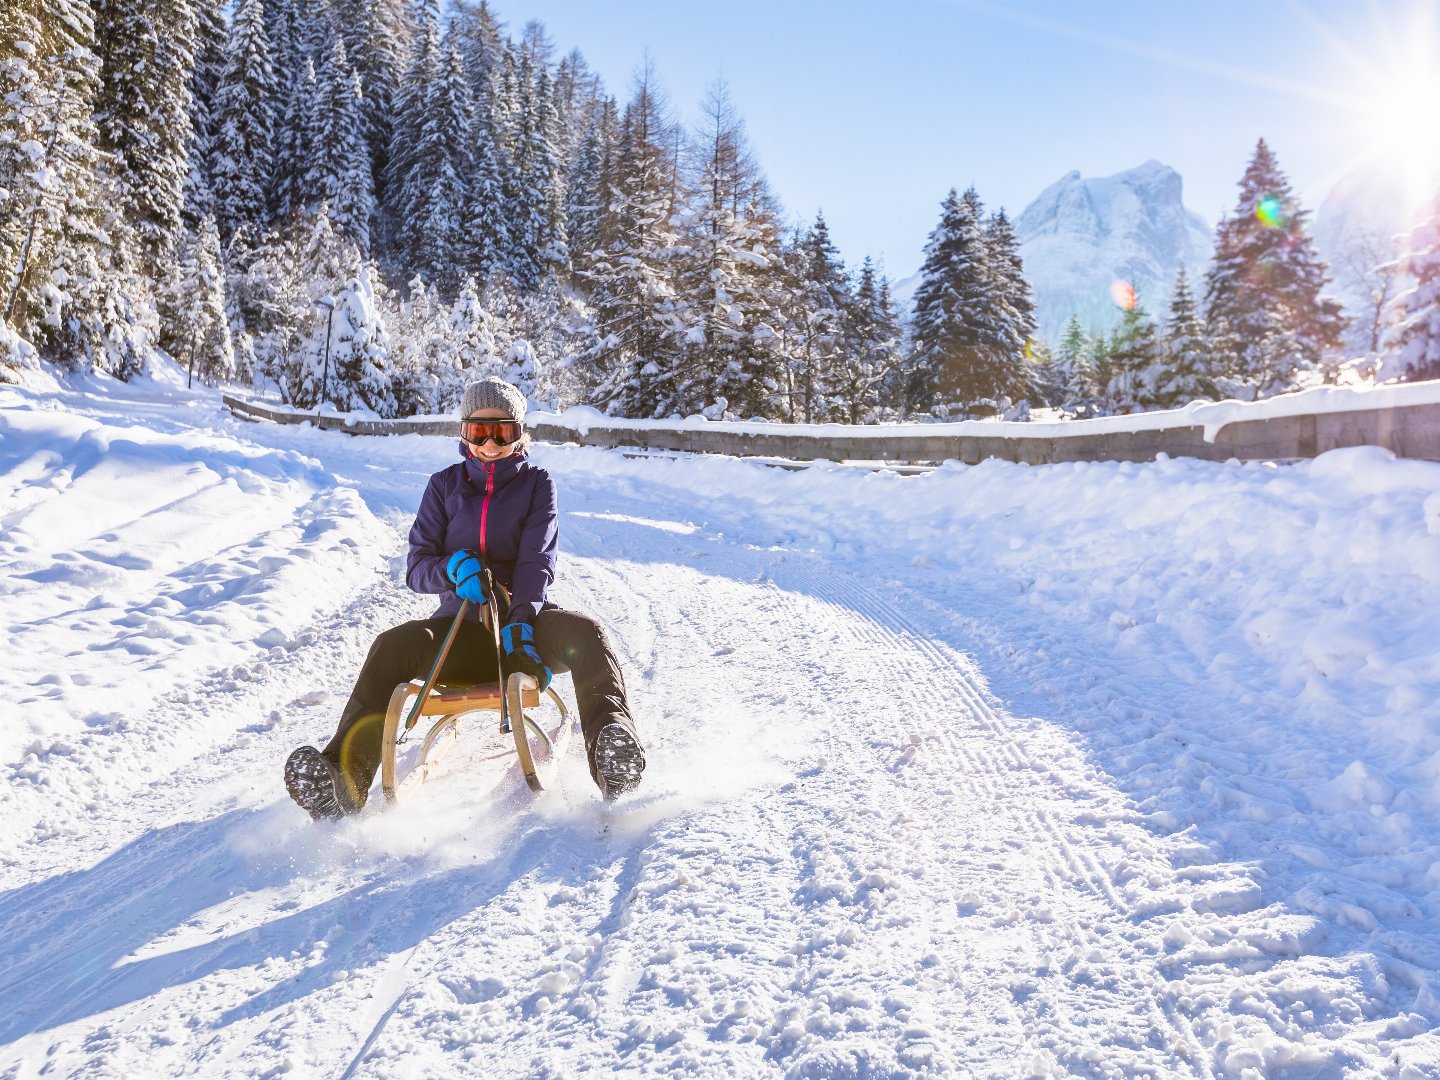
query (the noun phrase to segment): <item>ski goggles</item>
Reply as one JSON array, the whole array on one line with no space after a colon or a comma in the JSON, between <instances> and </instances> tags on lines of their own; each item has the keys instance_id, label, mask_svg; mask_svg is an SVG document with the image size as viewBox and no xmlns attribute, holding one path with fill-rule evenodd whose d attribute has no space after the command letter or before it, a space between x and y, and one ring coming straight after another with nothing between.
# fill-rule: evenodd
<instances>
[{"instance_id":1,"label":"ski goggles","mask_svg":"<svg viewBox=\"0 0 1440 1080\"><path fill-rule=\"evenodd\" d=\"M460 437L468 442L482 446L490 438L499 445L504 446L515 443L522 437L524 429L522 422L513 420L468 419L460 421Z\"/></svg>"}]
</instances>

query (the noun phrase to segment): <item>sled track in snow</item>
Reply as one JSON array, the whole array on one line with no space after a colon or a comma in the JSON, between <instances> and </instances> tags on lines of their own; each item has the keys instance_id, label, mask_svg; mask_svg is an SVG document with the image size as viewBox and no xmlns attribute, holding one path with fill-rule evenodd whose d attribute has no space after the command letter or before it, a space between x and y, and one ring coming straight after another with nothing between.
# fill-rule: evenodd
<instances>
[{"instance_id":1,"label":"sled track in snow","mask_svg":"<svg viewBox=\"0 0 1440 1080\"><path fill-rule=\"evenodd\" d=\"M824 652L817 628L848 637L834 652L845 656L858 642L875 661L871 671L808 672L812 686L824 675L838 694L813 732L835 792L850 792L841 831L829 819L791 825L785 841L795 863L787 871L810 934L816 922L838 925L844 952L866 938L884 941L888 950L915 948L916 1001L942 1000L947 991L986 999L985 986L1000 974L1010 981L979 1007L1012 1019L1010 1054L1035 1054L1034 1066L1101 1075L1123 1061L1125 1070L1212 1076L1207 1056L1162 973L1161 927L1151 918L1175 909L1173 899L1120 894L1105 863L1135 864L1173 890L1175 877L1162 848L1104 781L1076 782L1094 772L1074 746L1039 722L1011 721L995 710L964 659L832 563L813 555L752 550L710 555L697 563L710 574L759 583L764 602L754 615L773 624L776 647L791 639ZM931 1017L916 1048L895 1036L896 1058L867 1060L870 1067L994 1069L996 1045L984 1046L978 1058L945 1036L946 1023ZM825 995L844 969L853 983L865 983L865 964L847 963L798 941L793 952L804 958L785 994L792 1002ZM807 1046L800 1008L781 1026L771 1054L821 1067L824 1046ZM1134 1028L1110 1033L1100 1062L1085 1018L1101 997L1105 1015L1135 1016ZM966 952L978 926L982 934L1025 942L990 960ZM638 603L694 605L692 598L641 597ZM1022 880L1020 891L996 882L996 874ZM955 877L972 880L973 888L954 895ZM836 617L827 621L817 605L832 607ZM724 624L707 613L697 625ZM870 987L870 996L884 1001L884 988ZM1000 917L983 914L1012 904Z\"/></svg>"}]
</instances>

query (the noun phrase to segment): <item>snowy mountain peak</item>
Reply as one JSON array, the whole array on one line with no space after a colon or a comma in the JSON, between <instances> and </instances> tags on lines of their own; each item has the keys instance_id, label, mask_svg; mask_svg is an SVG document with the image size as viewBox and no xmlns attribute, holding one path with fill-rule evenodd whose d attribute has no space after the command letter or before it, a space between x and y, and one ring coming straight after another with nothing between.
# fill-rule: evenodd
<instances>
[{"instance_id":1,"label":"snowy mountain peak","mask_svg":"<svg viewBox=\"0 0 1440 1080\"><path fill-rule=\"evenodd\" d=\"M1034 288L1041 336L1054 340L1073 312L1088 329L1109 329L1121 314L1110 299L1112 283L1118 279L1134 284L1145 308L1155 315L1163 315L1175 276L1183 265L1194 279L1202 275L1211 250L1212 234L1204 219L1183 207L1183 179L1174 168L1152 159L1130 170L1102 178L1085 178L1075 169L1048 186L1015 221L1026 273Z\"/></svg>"}]
</instances>

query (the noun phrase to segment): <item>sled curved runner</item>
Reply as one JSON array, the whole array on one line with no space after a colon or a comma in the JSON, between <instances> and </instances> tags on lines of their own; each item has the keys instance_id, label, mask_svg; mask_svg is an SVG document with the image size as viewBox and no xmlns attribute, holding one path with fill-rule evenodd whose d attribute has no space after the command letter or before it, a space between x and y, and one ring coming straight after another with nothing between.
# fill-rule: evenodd
<instances>
[{"instance_id":1,"label":"sled curved runner","mask_svg":"<svg viewBox=\"0 0 1440 1080\"><path fill-rule=\"evenodd\" d=\"M555 756L555 746L545 729L526 713L548 698L560 712L562 733L570 726L569 711L562 698L551 688L542 695L525 675L514 672L503 687L498 681L460 687L430 688L413 717L437 717L423 739L416 761L404 777L398 776L398 749L406 732L405 719L411 700L426 691L426 685L418 679L398 685L392 694L386 715L382 738L381 773L382 790L388 803L397 801L401 788L422 782L430 767L439 760L453 743L459 719L469 713L491 711L510 719L509 728L526 781L533 792L543 790L536 763L536 750L548 759ZM501 731L507 730L502 719Z\"/></svg>"}]
</instances>

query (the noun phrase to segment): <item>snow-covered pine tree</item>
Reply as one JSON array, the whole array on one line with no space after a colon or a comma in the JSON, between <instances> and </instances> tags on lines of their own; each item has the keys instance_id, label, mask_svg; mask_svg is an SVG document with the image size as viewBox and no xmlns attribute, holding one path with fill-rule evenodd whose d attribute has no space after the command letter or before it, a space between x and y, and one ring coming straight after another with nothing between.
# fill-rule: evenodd
<instances>
[{"instance_id":1,"label":"snow-covered pine tree","mask_svg":"<svg viewBox=\"0 0 1440 1080\"><path fill-rule=\"evenodd\" d=\"M707 411L747 416L766 415L781 387L780 357L768 337L756 332L770 315L770 280L776 273L771 251L778 233L778 215L767 185L748 147L743 124L723 82L713 83L707 91L699 124L687 146L685 186L688 208L677 254L677 317L685 328L684 343L670 381L670 398L660 410L685 415Z\"/></svg>"},{"instance_id":2,"label":"snow-covered pine tree","mask_svg":"<svg viewBox=\"0 0 1440 1080\"><path fill-rule=\"evenodd\" d=\"M473 114L461 60L451 41L444 48L439 81L435 85L426 131L429 180L420 202L415 208L421 233L413 247L415 267L447 293L452 293L464 277L465 217L470 194L468 180L472 172L470 152Z\"/></svg>"},{"instance_id":3,"label":"snow-covered pine tree","mask_svg":"<svg viewBox=\"0 0 1440 1080\"><path fill-rule=\"evenodd\" d=\"M386 322L390 341L390 383L399 416L433 413L439 411L441 385L455 382L454 369L458 362L449 339L449 323L444 306L439 303L434 288L429 286L417 275L407 284L407 296L387 312Z\"/></svg>"},{"instance_id":4,"label":"snow-covered pine tree","mask_svg":"<svg viewBox=\"0 0 1440 1080\"><path fill-rule=\"evenodd\" d=\"M510 243L507 255L507 271L523 291L535 291L547 273L560 271L568 260L564 236L563 174L552 140L558 129L552 98L552 83L544 68L532 73L530 54L522 53L519 69L520 80L518 108L513 119L515 126L510 142L510 159L504 182Z\"/></svg>"},{"instance_id":5,"label":"snow-covered pine tree","mask_svg":"<svg viewBox=\"0 0 1440 1080\"><path fill-rule=\"evenodd\" d=\"M841 399L845 381L843 345L851 298L845 267L832 241L822 212L817 212L814 223L799 237L796 267L799 272L799 288L793 293L796 307L789 317L790 339L788 392L794 401L789 411L804 423L829 422L845 409Z\"/></svg>"},{"instance_id":6,"label":"snow-covered pine tree","mask_svg":"<svg viewBox=\"0 0 1440 1080\"><path fill-rule=\"evenodd\" d=\"M471 3L466 0L453 0L450 26L469 81L470 93L478 113L489 117L492 79L500 63L504 45L502 26L486 1Z\"/></svg>"},{"instance_id":7,"label":"snow-covered pine tree","mask_svg":"<svg viewBox=\"0 0 1440 1080\"><path fill-rule=\"evenodd\" d=\"M1186 273L1182 266L1175 283L1162 343L1164 362L1162 374L1157 386L1157 403L1163 408L1181 407L1194 400L1213 397L1214 391L1211 375L1213 360Z\"/></svg>"},{"instance_id":8,"label":"snow-covered pine tree","mask_svg":"<svg viewBox=\"0 0 1440 1080\"><path fill-rule=\"evenodd\" d=\"M268 217L267 197L271 185L274 156L276 82L265 27L263 0L239 0L227 45L225 66L218 95L213 164L216 220L223 240L227 242L241 227L261 228Z\"/></svg>"},{"instance_id":9,"label":"snow-covered pine tree","mask_svg":"<svg viewBox=\"0 0 1440 1080\"><path fill-rule=\"evenodd\" d=\"M401 79L409 66L413 45L406 0L334 0L336 26L344 41L347 57L363 89L362 124L372 170L372 189L378 206L390 205L384 182L389 173L389 158Z\"/></svg>"},{"instance_id":10,"label":"snow-covered pine tree","mask_svg":"<svg viewBox=\"0 0 1440 1080\"><path fill-rule=\"evenodd\" d=\"M395 240L393 251L402 265L432 281L453 277L462 268L455 266L466 197L462 179L469 174L469 98L454 49L441 44L437 0L423 0L416 10L420 22L414 59L403 80L397 100L386 186L387 213Z\"/></svg>"},{"instance_id":11,"label":"snow-covered pine tree","mask_svg":"<svg viewBox=\"0 0 1440 1080\"><path fill-rule=\"evenodd\" d=\"M915 299L913 328L914 368L919 384L910 390L911 407L938 409L945 415L966 411L973 403L1000 398L1015 384L1013 361L998 347L999 331L991 321L991 275L978 195L971 189L961 198L953 188L943 202L940 221L930 235Z\"/></svg>"},{"instance_id":12,"label":"snow-covered pine tree","mask_svg":"<svg viewBox=\"0 0 1440 1080\"><path fill-rule=\"evenodd\" d=\"M184 302L180 310L175 335L184 345L185 352L175 357L185 363L190 374L212 385L232 377L235 372L235 357L226 312L226 305L218 230L212 218L203 218L200 227L181 264L180 283Z\"/></svg>"},{"instance_id":13,"label":"snow-covered pine tree","mask_svg":"<svg viewBox=\"0 0 1440 1080\"><path fill-rule=\"evenodd\" d=\"M342 38L336 36L323 62L319 77L317 143L321 150L313 158L308 185L329 207L333 228L342 242L353 245L363 256L371 253L370 223L375 211L370 149L364 133L364 101L358 73L351 68Z\"/></svg>"},{"instance_id":14,"label":"snow-covered pine tree","mask_svg":"<svg viewBox=\"0 0 1440 1080\"><path fill-rule=\"evenodd\" d=\"M573 166L587 134L597 126L606 123L605 114L610 113L610 123L613 134L616 107L612 98L606 94L600 76L591 70L583 55L577 50L573 50L560 61L555 74L553 98L560 131L552 140L560 160L569 168Z\"/></svg>"},{"instance_id":15,"label":"snow-covered pine tree","mask_svg":"<svg viewBox=\"0 0 1440 1080\"><path fill-rule=\"evenodd\" d=\"M1337 302L1322 296L1328 274L1306 231L1307 212L1301 209L1267 144L1261 139L1239 185L1240 192L1234 212L1219 223L1213 260L1206 276L1207 333L1215 350L1217 370L1225 392L1254 399L1294 388L1303 372L1315 369L1338 346L1346 324Z\"/></svg>"},{"instance_id":16,"label":"snow-covered pine tree","mask_svg":"<svg viewBox=\"0 0 1440 1080\"><path fill-rule=\"evenodd\" d=\"M396 404L390 386L389 344L387 331L380 310L378 291L382 290L374 263L366 262L336 295L330 346L330 399L340 411L368 410L384 417L397 415Z\"/></svg>"},{"instance_id":17,"label":"snow-covered pine tree","mask_svg":"<svg viewBox=\"0 0 1440 1080\"><path fill-rule=\"evenodd\" d=\"M491 317L482 304L475 278L466 278L448 314L448 336L451 348L449 364L442 365L437 393L439 410L448 411L459 407L465 387L469 382L487 375L498 374L497 348Z\"/></svg>"},{"instance_id":18,"label":"snow-covered pine tree","mask_svg":"<svg viewBox=\"0 0 1440 1080\"><path fill-rule=\"evenodd\" d=\"M1404 382L1440 378L1440 194L1426 206L1419 222L1410 233L1398 270L1413 279L1414 284L1397 295L1390 308L1392 326L1385 342L1390 358L1386 364L1387 371L1393 366Z\"/></svg>"},{"instance_id":19,"label":"snow-covered pine tree","mask_svg":"<svg viewBox=\"0 0 1440 1080\"><path fill-rule=\"evenodd\" d=\"M316 169L324 144L320 130L320 92L314 62L310 56L301 54L298 58L299 69L285 81L285 114L277 130L276 155L271 201L274 218L283 224L317 204L322 198L317 182Z\"/></svg>"},{"instance_id":20,"label":"snow-covered pine tree","mask_svg":"<svg viewBox=\"0 0 1440 1080\"><path fill-rule=\"evenodd\" d=\"M888 280L867 255L861 266L852 301L846 307L843 353L844 358L836 397L851 424L895 418L900 408L899 391L896 380L900 355L900 325L890 296Z\"/></svg>"},{"instance_id":21,"label":"snow-covered pine tree","mask_svg":"<svg viewBox=\"0 0 1440 1080\"><path fill-rule=\"evenodd\" d=\"M1029 366L1026 362L1027 346L1036 334L1035 306L1030 284L1024 273L1023 262L1014 230L1003 208L989 219L985 229L987 260L991 276L991 320L995 323L996 347L1000 356L1009 359L1013 377L1002 393L1014 400L1035 399L1037 395L1029 377Z\"/></svg>"},{"instance_id":22,"label":"snow-covered pine tree","mask_svg":"<svg viewBox=\"0 0 1440 1080\"><path fill-rule=\"evenodd\" d=\"M0 8L0 189L0 315L48 361L67 367L95 366L125 378L144 369L149 330L130 306L129 291L144 292L130 278L114 245L114 183L97 148L99 137L94 118L101 82L91 6L78 0L43 0L36 11L13 4Z\"/></svg>"},{"instance_id":23,"label":"snow-covered pine tree","mask_svg":"<svg viewBox=\"0 0 1440 1080\"><path fill-rule=\"evenodd\" d=\"M55 36L51 21L63 12L45 9L36 14L18 4L0 9L0 275L0 318L12 323L20 337L34 337L43 313L43 293L56 252L62 242L64 219L62 212L68 191L84 180L66 165L70 154L88 149L93 164L96 133L88 119L98 87L98 60L90 51L90 12L83 6L83 30L72 39Z\"/></svg>"},{"instance_id":24,"label":"snow-covered pine tree","mask_svg":"<svg viewBox=\"0 0 1440 1080\"><path fill-rule=\"evenodd\" d=\"M581 137L566 184L566 231L573 264L578 267L584 266L599 240L601 217L605 200L604 182L612 167L613 158L618 142L618 112L614 99L607 99Z\"/></svg>"},{"instance_id":25,"label":"snow-covered pine tree","mask_svg":"<svg viewBox=\"0 0 1440 1080\"><path fill-rule=\"evenodd\" d=\"M226 42L228 30L223 9L229 5L223 0L192 0L196 15L194 61L191 83L191 112L192 146L184 192L183 214L186 226L193 232L197 230L203 217L214 214L214 197L212 167L218 108L218 96L224 71Z\"/></svg>"},{"instance_id":26,"label":"snow-covered pine tree","mask_svg":"<svg viewBox=\"0 0 1440 1080\"><path fill-rule=\"evenodd\" d=\"M643 417L659 415L682 332L675 317L673 265L677 238L672 221L677 183L674 151L675 133L652 66L647 63L636 77L634 93L622 119L620 139L607 185L607 201L601 222L599 242L584 272L597 317L597 396L614 415Z\"/></svg>"},{"instance_id":27,"label":"snow-covered pine tree","mask_svg":"<svg viewBox=\"0 0 1440 1080\"><path fill-rule=\"evenodd\" d=\"M1121 322L1113 332L1101 371L1105 383L1104 392L1111 414L1128 414L1154 408L1157 403L1156 385L1162 369L1162 352L1155 325L1137 297L1126 309Z\"/></svg>"},{"instance_id":28,"label":"snow-covered pine tree","mask_svg":"<svg viewBox=\"0 0 1440 1080\"><path fill-rule=\"evenodd\" d=\"M109 171L118 183L120 226L131 238L142 278L157 281L172 258L181 237L184 192L193 140L191 121L191 85L195 67L196 15L192 0L155 0L139 5L130 0L95 0L95 30L101 61L102 84L96 114L101 149L110 155Z\"/></svg>"},{"instance_id":29,"label":"snow-covered pine tree","mask_svg":"<svg viewBox=\"0 0 1440 1080\"><path fill-rule=\"evenodd\" d=\"M1099 410L1101 394L1098 375L1094 361L1092 343L1084 331L1077 315L1072 313L1065 326L1055 356L1056 366L1063 378L1063 387L1059 407L1074 417L1091 417Z\"/></svg>"}]
</instances>

